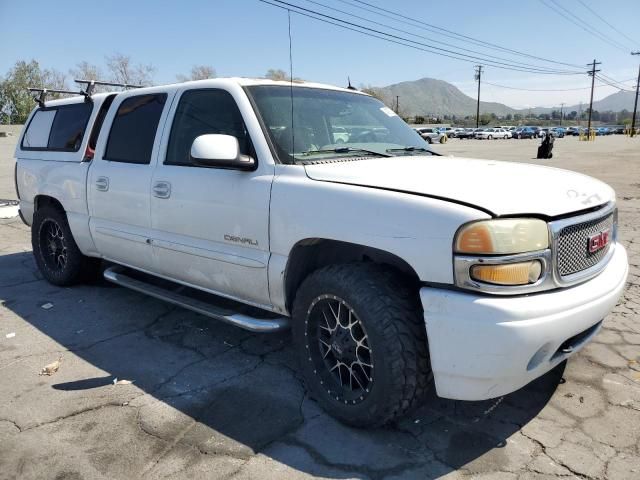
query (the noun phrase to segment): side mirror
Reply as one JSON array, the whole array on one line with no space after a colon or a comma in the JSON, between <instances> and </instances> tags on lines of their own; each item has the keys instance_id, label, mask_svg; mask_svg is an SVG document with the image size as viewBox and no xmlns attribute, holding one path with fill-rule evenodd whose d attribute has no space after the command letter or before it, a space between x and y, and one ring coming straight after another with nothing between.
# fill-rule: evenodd
<instances>
[{"instance_id":1,"label":"side mirror","mask_svg":"<svg viewBox=\"0 0 640 480\"><path fill-rule=\"evenodd\" d=\"M229 135L215 134L207 134L199 136L193 141L190 152L191 159L198 165L243 170L251 170L255 168L255 160L248 156L240 154L239 146L237 138Z\"/></svg>"}]
</instances>

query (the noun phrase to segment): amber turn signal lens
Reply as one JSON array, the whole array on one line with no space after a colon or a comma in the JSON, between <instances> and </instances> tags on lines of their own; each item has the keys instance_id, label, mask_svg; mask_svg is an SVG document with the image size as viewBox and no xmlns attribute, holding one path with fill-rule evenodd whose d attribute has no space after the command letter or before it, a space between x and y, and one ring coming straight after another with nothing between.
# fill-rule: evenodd
<instances>
[{"instance_id":1,"label":"amber turn signal lens","mask_svg":"<svg viewBox=\"0 0 640 480\"><path fill-rule=\"evenodd\" d=\"M532 261L498 265L475 265L471 267L470 274L473 279L481 282L500 285L524 285L536 282L540 277L543 268L538 260Z\"/></svg>"}]
</instances>

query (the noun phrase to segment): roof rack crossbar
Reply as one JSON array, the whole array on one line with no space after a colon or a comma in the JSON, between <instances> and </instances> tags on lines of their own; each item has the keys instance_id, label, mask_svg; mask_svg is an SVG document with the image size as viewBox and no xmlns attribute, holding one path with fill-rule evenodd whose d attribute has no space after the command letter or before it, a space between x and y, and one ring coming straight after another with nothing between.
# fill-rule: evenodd
<instances>
[{"instance_id":1,"label":"roof rack crossbar","mask_svg":"<svg viewBox=\"0 0 640 480\"><path fill-rule=\"evenodd\" d=\"M143 86L139 85L123 83L111 82L96 80L91 80L75 79L74 82L87 85L84 91L84 95L90 96L93 92L96 85L109 86L119 87L126 88L143 88Z\"/></svg>"},{"instance_id":2,"label":"roof rack crossbar","mask_svg":"<svg viewBox=\"0 0 640 480\"><path fill-rule=\"evenodd\" d=\"M36 92L39 94L33 97L34 101L42 108L46 107L45 106L45 102L47 94L52 93L60 94L79 95L84 95L84 91L75 91L56 89L29 87L29 92Z\"/></svg>"}]
</instances>

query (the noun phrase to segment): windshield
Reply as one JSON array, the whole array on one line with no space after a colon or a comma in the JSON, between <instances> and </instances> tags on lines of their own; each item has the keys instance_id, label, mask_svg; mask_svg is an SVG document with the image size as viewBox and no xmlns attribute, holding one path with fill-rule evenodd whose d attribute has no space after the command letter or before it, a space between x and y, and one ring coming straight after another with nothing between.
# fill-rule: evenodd
<instances>
[{"instance_id":1,"label":"windshield","mask_svg":"<svg viewBox=\"0 0 640 480\"><path fill-rule=\"evenodd\" d=\"M252 97L280 161L286 163L357 155L388 156L423 154L430 152L428 144L395 113L381 102L370 96L354 93L313 88L266 85L246 87ZM293 107L291 101L293 95Z\"/></svg>"}]
</instances>

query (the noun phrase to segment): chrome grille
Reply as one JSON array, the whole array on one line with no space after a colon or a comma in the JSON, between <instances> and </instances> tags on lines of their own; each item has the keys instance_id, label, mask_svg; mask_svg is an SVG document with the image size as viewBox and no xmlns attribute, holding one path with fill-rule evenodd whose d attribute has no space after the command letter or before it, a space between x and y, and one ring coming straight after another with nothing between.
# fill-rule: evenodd
<instances>
[{"instance_id":1,"label":"chrome grille","mask_svg":"<svg viewBox=\"0 0 640 480\"><path fill-rule=\"evenodd\" d=\"M564 227L559 233L557 239L557 269L560 276L565 276L580 272L596 265L604 259L614 240L614 214L610 213L600 218ZM589 238L606 230L610 231L610 240L607 246L593 253L589 253Z\"/></svg>"}]
</instances>

